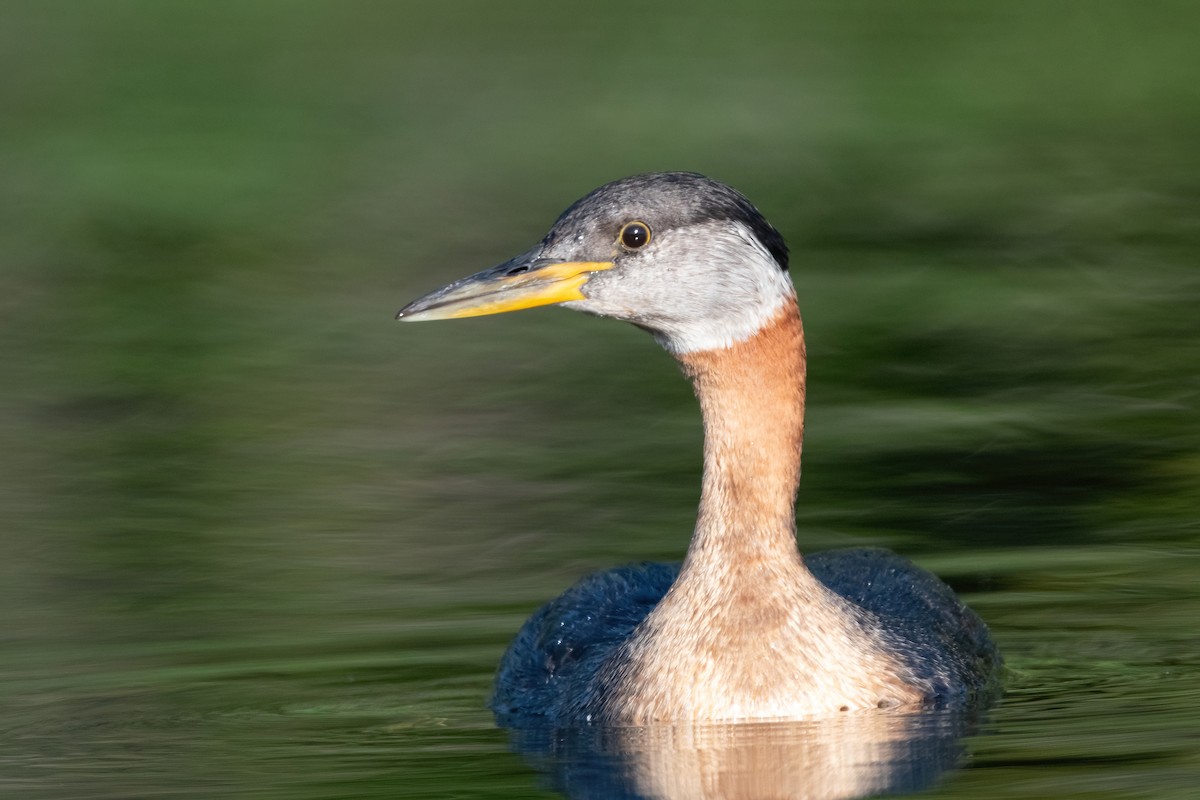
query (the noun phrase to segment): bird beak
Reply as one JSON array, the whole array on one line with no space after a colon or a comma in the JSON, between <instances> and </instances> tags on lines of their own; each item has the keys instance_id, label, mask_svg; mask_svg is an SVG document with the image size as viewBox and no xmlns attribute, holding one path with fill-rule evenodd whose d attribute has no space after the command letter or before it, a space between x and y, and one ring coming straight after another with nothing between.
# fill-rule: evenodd
<instances>
[{"instance_id":1,"label":"bird beak","mask_svg":"<svg viewBox=\"0 0 1200 800\"><path fill-rule=\"evenodd\" d=\"M540 306L585 299L581 289L595 272L612 269L614 262L567 262L538 256L538 247L505 263L451 283L408 304L397 313L396 320L417 321L460 318L495 314Z\"/></svg>"}]
</instances>

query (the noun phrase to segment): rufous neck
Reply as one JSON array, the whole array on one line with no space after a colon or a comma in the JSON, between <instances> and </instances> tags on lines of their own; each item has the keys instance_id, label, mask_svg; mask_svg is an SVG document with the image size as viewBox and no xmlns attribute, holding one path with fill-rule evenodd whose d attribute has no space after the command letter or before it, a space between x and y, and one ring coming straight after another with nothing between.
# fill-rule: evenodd
<instances>
[{"instance_id":1,"label":"rufous neck","mask_svg":"<svg viewBox=\"0 0 1200 800\"><path fill-rule=\"evenodd\" d=\"M798 559L795 538L794 505L799 480L805 396L805 347L801 321L794 298L788 298L778 312L753 337L725 348L678 355L683 371L691 379L702 410L704 429L704 474L697 526L684 567L685 571L701 564L720 564L722 573L740 566L752 568L763 559Z\"/></svg>"}]
</instances>

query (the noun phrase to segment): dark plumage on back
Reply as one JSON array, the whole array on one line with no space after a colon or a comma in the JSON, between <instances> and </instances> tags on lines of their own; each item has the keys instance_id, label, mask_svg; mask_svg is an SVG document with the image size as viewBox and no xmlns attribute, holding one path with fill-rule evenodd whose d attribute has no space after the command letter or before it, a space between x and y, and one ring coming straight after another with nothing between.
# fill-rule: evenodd
<instances>
[{"instance_id":1,"label":"dark plumage on back","mask_svg":"<svg viewBox=\"0 0 1200 800\"><path fill-rule=\"evenodd\" d=\"M604 686L596 681L601 668L664 596L678 575L680 564L646 563L623 566L586 576L527 620L502 658L491 706L505 723L519 723L524 717L539 717L553 723L604 716ZM825 586L863 611L859 623L885 637L915 680L928 686L931 707L961 708L991 691L998 654L984 623L939 578L902 557L882 548L852 548L816 553L805 558L809 569Z\"/></svg>"}]
</instances>

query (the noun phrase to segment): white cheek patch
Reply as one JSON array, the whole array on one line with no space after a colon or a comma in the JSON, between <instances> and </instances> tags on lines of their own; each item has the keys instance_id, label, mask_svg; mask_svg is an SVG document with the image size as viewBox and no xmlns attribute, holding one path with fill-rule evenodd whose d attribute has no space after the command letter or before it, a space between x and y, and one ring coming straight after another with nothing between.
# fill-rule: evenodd
<instances>
[{"instance_id":1,"label":"white cheek patch","mask_svg":"<svg viewBox=\"0 0 1200 800\"><path fill-rule=\"evenodd\" d=\"M707 248L694 250L695 261L680 265L680 272L694 281L703 281L722 297L708 297L690 310L682 290L678 295L682 313L676 314L654 334L667 350L678 355L707 350L723 349L751 338L773 319L780 308L795 297L795 290L788 275L748 228L738 224L723 230L721 235L706 242Z\"/></svg>"},{"instance_id":2,"label":"white cheek patch","mask_svg":"<svg viewBox=\"0 0 1200 800\"><path fill-rule=\"evenodd\" d=\"M726 220L714 221L668 231L657 242L657 247L637 261L608 272L599 272L583 291L587 299L565 303L565 307L600 316L628 321L650 331L665 349L676 355L726 348L749 339L771 322L784 303L794 302L795 292L790 278L747 226Z\"/></svg>"}]
</instances>

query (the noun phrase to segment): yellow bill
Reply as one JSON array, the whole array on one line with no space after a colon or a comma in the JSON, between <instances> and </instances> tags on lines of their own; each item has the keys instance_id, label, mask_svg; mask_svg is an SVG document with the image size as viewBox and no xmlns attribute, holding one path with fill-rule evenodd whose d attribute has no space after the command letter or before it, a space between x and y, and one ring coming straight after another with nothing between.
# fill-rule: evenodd
<instances>
[{"instance_id":1,"label":"yellow bill","mask_svg":"<svg viewBox=\"0 0 1200 800\"><path fill-rule=\"evenodd\" d=\"M531 251L498 266L459 280L417 299L400 310L395 318L405 321L418 321L461 318L494 314L585 299L581 289L595 272L611 269L614 262L567 262L538 258Z\"/></svg>"}]
</instances>

